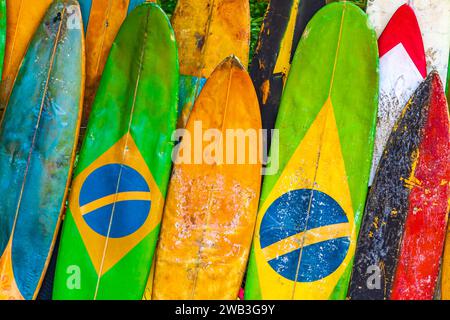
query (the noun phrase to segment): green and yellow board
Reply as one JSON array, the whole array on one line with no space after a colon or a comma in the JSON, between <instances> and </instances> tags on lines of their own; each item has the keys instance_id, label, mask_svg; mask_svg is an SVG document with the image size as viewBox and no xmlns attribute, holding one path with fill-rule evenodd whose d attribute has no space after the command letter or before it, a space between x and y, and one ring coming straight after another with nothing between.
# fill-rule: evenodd
<instances>
[{"instance_id":1,"label":"green and yellow board","mask_svg":"<svg viewBox=\"0 0 450 320\"><path fill-rule=\"evenodd\" d=\"M316 14L306 28L295 55L282 100L275 128L279 130L279 144L272 143L270 157L279 156L279 170L277 174L265 177L249 267L245 295L246 299L343 299L346 295L359 227L366 197L373 147L378 98L378 52L375 32L369 27L367 18L363 11L351 2L328 4Z\"/></svg>"},{"instance_id":2,"label":"green and yellow board","mask_svg":"<svg viewBox=\"0 0 450 320\"><path fill-rule=\"evenodd\" d=\"M278 112L282 94L284 89L296 48L307 24L317 11L327 4L338 0L270 0L263 22L256 51L252 61L250 73L255 86L259 101L262 115L263 128L269 130L273 130ZM365 8L366 0L353 0L352 2L358 4L361 8Z\"/></svg>"},{"instance_id":3,"label":"green and yellow board","mask_svg":"<svg viewBox=\"0 0 450 320\"><path fill-rule=\"evenodd\" d=\"M147 3L139 6L128 16L112 46L95 101L74 177L64 225L57 264L53 298L58 299L142 299L159 233L162 211L171 169L171 155L173 147L171 136L176 127L177 113L177 96L179 80L176 42L169 20L161 9L153 3Z\"/></svg>"},{"instance_id":4,"label":"green and yellow board","mask_svg":"<svg viewBox=\"0 0 450 320\"><path fill-rule=\"evenodd\" d=\"M46 270L59 228L61 211L63 211L74 158L82 107L84 88L84 39L82 29L69 22L75 21L81 27L81 15L77 0L57 0L51 5L33 37L14 83L12 92L0 126L0 192L5 196L0 203L0 299L32 299L36 297Z\"/></svg>"}]
</instances>

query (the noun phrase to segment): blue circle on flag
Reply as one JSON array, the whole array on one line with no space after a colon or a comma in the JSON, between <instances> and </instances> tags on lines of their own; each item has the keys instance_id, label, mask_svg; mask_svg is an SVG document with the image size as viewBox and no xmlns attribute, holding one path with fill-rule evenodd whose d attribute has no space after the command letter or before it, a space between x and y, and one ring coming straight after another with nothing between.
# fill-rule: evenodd
<instances>
[{"instance_id":1,"label":"blue circle on flag","mask_svg":"<svg viewBox=\"0 0 450 320\"><path fill-rule=\"evenodd\" d=\"M260 230L260 243L262 250L292 236L315 229L313 232L320 232L321 227L344 223L348 223L348 219L344 211L336 201L325 193L316 190L306 189L302 189L287 192L274 201L268 209L262 220ZM302 250L299 245L295 247L287 244L277 257L273 257L268 263L278 274L292 281L303 282L313 282L321 279L331 274L341 265L347 254L350 244L350 237L340 237L304 246Z\"/></svg>"},{"instance_id":2,"label":"blue circle on flag","mask_svg":"<svg viewBox=\"0 0 450 320\"><path fill-rule=\"evenodd\" d=\"M97 169L90 174L83 183L80 193L79 200L79 204L80 208L87 205L91 205L93 207L92 211L83 214L83 218L90 228L102 236L108 236L112 238L120 238L125 237L137 231L145 222L150 214L151 204L150 200L136 198L136 193L150 193L150 189L146 181L140 173L129 166L117 164L108 164ZM121 200L115 202L116 198Z\"/></svg>"}]
</instances>

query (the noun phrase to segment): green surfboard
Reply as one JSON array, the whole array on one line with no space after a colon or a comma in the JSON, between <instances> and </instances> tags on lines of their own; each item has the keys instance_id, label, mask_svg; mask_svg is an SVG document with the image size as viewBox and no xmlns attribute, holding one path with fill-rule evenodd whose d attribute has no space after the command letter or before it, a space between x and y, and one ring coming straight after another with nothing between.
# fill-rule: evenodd
<instances>
[{"instance_id":1,"label":"green surfboard","mask_svg":"<svg viewBox=\"0 0 450 320\"><path fill-rule=\"evenodd\" d=\"M273 175L265 177L264 181L248 273L245 295L246 299L343 299L346 295L359 227L366 197L369 174L372 157L378 97L378 55L376 34L370 27L366 16L362 10L350 2L328 4L316 14L307 26L296 51L281 102L279 114L275 126L279 134L279 141L273 140L270 155L272 164L279 157L279 170Z\"/></svg>"},{"instance_id":2,"label":"green surfboard","mask_svg":"<svg viewBox=\"0 0 450 320\"><path fill-rule=\"evenodd\" d=\"M173 147L171 136L176 127L177 115L177 96L179 81L178 57L174 33L164 12L156 4L146 3L136 8L125 21L112 47L94 104L75 174L63 229L55 276L54 299L142 299L159 233L162 211L171 169L171 155Z\"/></svg>"}]
</instances>

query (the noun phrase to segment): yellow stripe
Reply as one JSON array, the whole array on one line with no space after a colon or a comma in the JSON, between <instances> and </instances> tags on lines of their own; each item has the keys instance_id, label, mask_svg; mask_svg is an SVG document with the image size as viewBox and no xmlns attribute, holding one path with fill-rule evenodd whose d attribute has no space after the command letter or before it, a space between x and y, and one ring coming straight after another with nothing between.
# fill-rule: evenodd
<instances>
[{"instance_id":1,"label":"yellow stripe","mask_svg":"<svg viewBox=\"0 0 450 320\"><path fill-rule=\"evenodd\" d=\"M137 201L141 200L144 201L151 201L151 196L150 192L122 192L124 193L113 194L102 198L85 205L80 208L80 211L82 215L89 213L107 205L118 202L130 200Z\"/></svg>"},{"instance_id":2,"label":"yellow stripe","mask_svg":"<svg viewBox=\"0 0 450 320\"><path fill-rule=\"evenodd\" d=\"M270 261L278 257L310 245L333 239L345 237L350 237L349 223L342 223L340 224L330 225L305 231L294 235L273 244L263 249L263 253L267 260Z\"/></svg>"}]
</instances>

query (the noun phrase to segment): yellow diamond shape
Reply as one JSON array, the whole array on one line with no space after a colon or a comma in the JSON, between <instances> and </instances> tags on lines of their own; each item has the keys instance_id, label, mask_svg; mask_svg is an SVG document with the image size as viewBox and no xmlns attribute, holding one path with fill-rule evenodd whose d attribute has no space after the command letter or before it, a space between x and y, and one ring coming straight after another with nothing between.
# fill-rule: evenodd
<instances>
[{"instance_id":1,"label":"yellow diamond shape","mask_svg":"<svg viewBox=\"0 0 450 320\"><path fill-rule=\"evenodd\" d=\"M117 263L132 249L141 241L160 223L161 219L163 204L164 200L158 187L131 135L127 134L82 172L77 176L72 185L71 197L69 202L69 206L86 248L97 273L101 276L109 270ZM143 224L134 232L128 235L122 237L112 238L109 233L105 236L97 232L91 228L82 216L106 205L112 205L111 222L114 218L114 208L117 203L130 199L136 200L147 200L151 201L151 207L149 215ZM127 166L138 172L145 180L151 192L116 192L115 194L109 195L85 205L81 206L79 202L81 189L85 181L94 171L105 166L115 164ZM119 175L118 186L122 177ZM133 214L130 209L129 215Z\"/></svg>"},{"instance_id":2,"label":"yellow diamond shape","mask_svg":"<svg viewBox=\"0 0 450 320\"><path fill-rule=\"evenodd\" d=\"M328 99L286 166L283 172L264 203L260 209L256 229L256 239L254 243L262 296L263 299L328 299L353 256L356 239L356 232L354 222L354 213L351 200L351 196L335 117L332 102ZM334 199L346 213L349 223L333 225L295 235L262 250L259 232L264 215L272 204L285 193L301 189L310 189L322 192ZM349 249L343 262L333 273L319 280L312 282L295 282L281 276L270 267L268 261L286 253L281 251L288 247L295 250L304 246L339 237L349 236L351 240Z\"/></svg>"}]
</instances>

